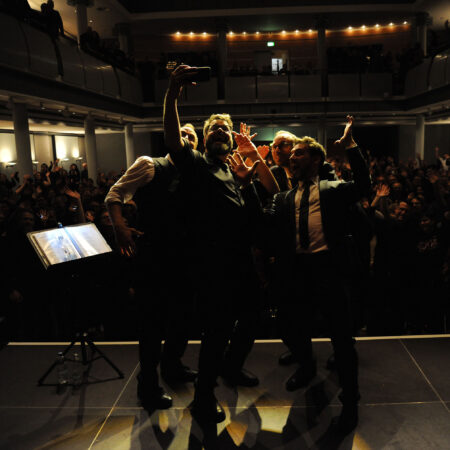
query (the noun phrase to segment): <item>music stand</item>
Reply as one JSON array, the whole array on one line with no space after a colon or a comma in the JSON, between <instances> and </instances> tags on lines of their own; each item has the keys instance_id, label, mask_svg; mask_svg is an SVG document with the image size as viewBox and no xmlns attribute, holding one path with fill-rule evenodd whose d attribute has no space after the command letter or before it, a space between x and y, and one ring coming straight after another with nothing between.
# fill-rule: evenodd
<instances>
[{"instance_id":1,"label":"music stand","mask_svg":"<svg viewBox=\"0 0 450 450\"><path fill-rule=\"evenodd\" d=\"M69 267L71 272L79 271L80 265L85 259L93 260L112 253L112 250L94 224L88 223L33 232L26 234L29 240L44 266L48 270L54 267L63 265ZM104 359L114 370L118 374L118 378L124 378L124 374L94 343L86 330L77 331L71 342L62 353L65 356L77 342L80 342L82 359L80 361L84 367L98 359ZM57 365L56 360L47 370L38 381L38 386L44 385L44 381ZM87 356L86 345L93 351L90 360ZM95 352L100 356L94 358Z\"/></svg>"}]
</instances>

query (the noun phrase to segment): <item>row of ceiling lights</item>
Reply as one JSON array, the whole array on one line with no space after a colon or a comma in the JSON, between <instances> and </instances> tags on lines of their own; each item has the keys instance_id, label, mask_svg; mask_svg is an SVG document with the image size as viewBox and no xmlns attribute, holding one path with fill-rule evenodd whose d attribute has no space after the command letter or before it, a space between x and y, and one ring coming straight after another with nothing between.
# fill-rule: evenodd
<instances>
[{"instance_id":1,"label":"row of ceiling lights","mask_svg":"<svg viewBox=\"0 0 450 450\"><path fill-rule=\"evenodd\" d=\"M372 28L374 29L378 29L383 27L387 27L391 28L397 25L391 21L388 25L384 26L377 23L376 25L370 26L363 25L359 27L348 26L346 29L347 31L360 30L364 30ZM192 31L188 33L182 33L178 30L174 35L180 37L185 35L190 36L208 36L212 34L205 32L200 33L196 33ZM252 33L248 33L245 31L238 33L232 31L228 31L228 36L240 35L244 35L244 36L253 34L257 36L263 34L278 34L276 33L262 33L258 31ZM285 35L289 34L293 34L297 35L304 31L298 30L290 31L282 30L279 34ZM303 32L313 33L313 28ZM403 21L402 25L409 25L408 21ZM338 29L334 31L339 31Z\"/></svg>"}]
</instances>

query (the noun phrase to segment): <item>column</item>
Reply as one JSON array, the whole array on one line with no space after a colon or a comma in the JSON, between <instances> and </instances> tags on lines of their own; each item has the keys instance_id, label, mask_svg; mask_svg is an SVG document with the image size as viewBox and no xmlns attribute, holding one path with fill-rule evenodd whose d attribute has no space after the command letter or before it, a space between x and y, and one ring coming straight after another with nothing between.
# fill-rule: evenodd
<instances>
[{"instance_id":1,"label":"column","mask_svg":"<svg viewBox=\"0 0 450 450\"><path fill-rule=\"evenodd\" d=\"M88 172L89 178L93 179L96 185L98 171L97 166L97 150L96 143L95 126L95 122L92 116L88 115L84 121L85 135L85 142L86 160L88 167Z\"/></svg>"},{"instance_id":2,"label":"column","mask_svg":"<svg viewBox=\"0 0 450 450\"><path fill-rule=\"evenodd\" d=\"M218 100L225 100L225 80L227 64L227 28L225 23L219 23L217 29L218 29L217 38L217 59L218 65L217 69L218 83Z\"/></svg>"},{"instance_id":3,"label":"column","mask_svg":"<svg viewBox=\"0 0 450 450\"><path fill-rule=\"evenodd\" d=\"M318 142L324 146L326 149L327 139L327 127L326 120L324 119L320 119L318 123L317 138Z\"/></svg>"},{"instance_id":4,"label":"column","mask_svg":"<svg viewBox=\"0 0 450 450\"><path fill-rule=\"evenodd\" d=\"M16 167L20 178L22 181L25 174L33 175L33 165L32 160L30 139L27 106L23 103L13 103L13 117L17 164Z\"/></svg>"},{"instance_id":5,"label":"column","mask_svg":"<svg viewBox=\"0 0 450 450\"><path fill-rule=\"evenodd\" d=\"M133 124L129 123L125 125L125 141L126 159L126 163L128 169L134 162L136 158L135 156L134 135L133 128Z\"/></svg>"},{"instance_id":6,"label":"column","mask_svg":"<svg viewBox=\"0 0 450 450\"><path fill-rule=\"evenodd\" d=\"M416 124L415 147L415 157L419 154L422 161L424 158L425 131L425 116L422 114L418 114L416 117Z\"/></svg>"},{"instance_id":7,"label":"column","mask_svg":"<svg viewBox=\"0 0 450 450\"><path fill-rule=\"evenodd\" d=\"M416 23L417 41L420 45L422 49L425 57L427 55L427 27L430 22L430 19L427 12L421 12L416 14Z\"/></svg>"},{"instance_id":8,"label":"column","mask_svg":"<svg viewBox=\"0 0 450 450\"><path fill-rule=\"evenodd\" d=\"M321 89L322 97L328 97L328 84L327 61L326 36L326 31L327 21L325 17L320 17L317 21L316 25L317 31L317 46L318 68L318 72L321 77Z\"/></svg>"}]
</instances>

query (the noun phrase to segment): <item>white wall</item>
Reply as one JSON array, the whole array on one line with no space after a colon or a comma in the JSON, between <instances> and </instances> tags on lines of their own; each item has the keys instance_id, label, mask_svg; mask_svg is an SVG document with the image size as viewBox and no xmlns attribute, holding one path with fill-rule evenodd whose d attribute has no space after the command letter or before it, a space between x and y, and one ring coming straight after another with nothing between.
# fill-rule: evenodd
<instances>
[{"instance_id":1,"label":"white wall","mask_svg":"<svg viewBox=\"0 0 450 450\"><path fill-rule=\"evenodd\" d=\"M52 141L52 137L49 135L32 135L34 146L35 153L34 156L34 160L38 162L38 169L40 169L40 165L43 163L49 164L54 158L53 154Z\"/></svg>"},{"instance_id":2,"label":"white wall","mask_svg":"<svg viewBox=\"0 0 450 450\"><path fill-rule=\"evenodd\" d=\"M118 172L126 168L125 140L124 133L112 133L108 134L96 134L97 152L97 156L98 170L107 173L111 171Z\"/></svg>"}]
</instances>

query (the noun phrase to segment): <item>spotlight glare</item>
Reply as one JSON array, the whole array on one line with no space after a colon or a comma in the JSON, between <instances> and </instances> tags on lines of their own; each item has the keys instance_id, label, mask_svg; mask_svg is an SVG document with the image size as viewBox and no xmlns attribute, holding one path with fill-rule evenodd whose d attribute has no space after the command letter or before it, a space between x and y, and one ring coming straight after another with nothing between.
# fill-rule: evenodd
<instances>
[{"instance_id":1,"label":"spotlight glare","mask_svg":"<svg viewBox=\"0 0 450 450\"><path fill-rule=\"evenodd\" d=\"M380 26L381 25L377 24L376 23L375 28L379 28Z\"/></svg>"},{"instance_id":2,"label":"spotlight glare","mask_svg":"<svg viewBox=\"0 0 450 450\"><path fill-rule=\"evenodd\" d=\"M389 26L394 26L394 23L390 22L392 23L389 23Z\"/></svg>"},{"instance_id":3,"label":"spotlight glare","mask_svg":"<svg viewBox=\"0 0 450 450\"><path fill-rule=\"evenodd\" d=\"M204 37L205 36L208 34L205 32L202 33Z\"/></svg>"},{"instance_id":4,"label":"spotlight glare","mask_svg":"<svg viewBox=\"0 0 450 450\"><path fill-rule=\"evenodd\" d=\"M281 33L283 34L286 34L286 31L284 30L283 29Z\"/></svg>"},{"instance_id":5,"label":"spotlight glare","mask_svg":"<svg viewBox=\"0 0 450 450\"><path fill-rule=\"evenodd\" d=\"M258 35L261 33L258 31L257 30L255 34Z\"/></svg>"},{"instance_id":6,"label":"spotlight glare","mask_svg":"<svg viewBox=\"0 0 450 450\"><path fill-rule=\"evenodd\" d=\"M353 28L354 27L350 26L349 25L348 30L353 30Z\"/></svg>"},{"instance_id":7,"label":"spotlight glare","mask_svg":"<svg viewBox=\"0 0 450 450\"><path fill-rule=\"evenodd\" d=\"M180 31L177 31L176 34L177 35L179 36L181 34Z\"/></svg>"},{"instance_id":8,"label":"spotlight glare","mask_svg":"<svg viewBox=\"0 0 450 450\"><path fill-rule=\"evenodd\" d=\"M310 34L311 33L314 31L311 29L308 30Z\"/></svg>"},{"instance_id":9,"label":"spotlight glare","mask_svg":"<svg viewBox=\"0 0 450 450\"><path fill-rule=\"evenodd\" d=\"M233 31L230 31L229 34L230 36L234 34Z\"/></svg>"},{"instance_id":10,"label":"spotlight glare","mask_svg":"<svg viewBox=\"0 0 450 450\"><path fill-rule=\"evenodd\" d=\"M404 21L403 24L406 25L409 23L406 21Z\"/></svg>"},{"instance_id":11,"label":"spotlight glare","mask_svg":"<svg viewBox=\"0 0 450 450\"><path fill-rule=\"evenodd\" d=\"M194 33L192 31L189 33L191 37L192 35L193 37Z\"/></svg>"},{"instance_id":12,"label":"spotlight glare","mask_svg":"<svg viewBox=\"0 0 450 450\"><path fill-rule=\"evenodd\" d=\"M364 25L363 24L361 28L364 30L366 29L366 26Z\"/></svg>"},{"instance_id":13,"label":"spotlight glare","mask_svg":"<svg viewBox=\"0 0 450 450\"><path fill-rule=\"evenodd\" d=\"M299 32L298 28L296 31L295 29L295 33L298 34Z\"/></svg>"},{"instance_id":14,"label":"spotlight glare","mask_svg":"<svg viewBox=\"0 0 450 450\"><path fill-rule=\"evenodd\" d=\"M243 35L246 35L247 34L245 30L243 33Z\"/></svg>"}]
</instances>

